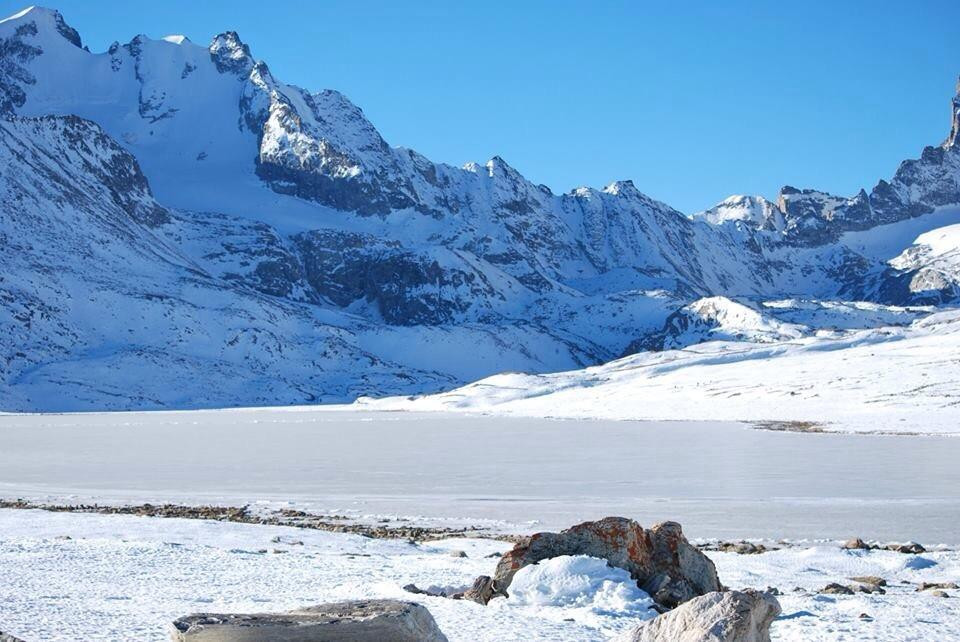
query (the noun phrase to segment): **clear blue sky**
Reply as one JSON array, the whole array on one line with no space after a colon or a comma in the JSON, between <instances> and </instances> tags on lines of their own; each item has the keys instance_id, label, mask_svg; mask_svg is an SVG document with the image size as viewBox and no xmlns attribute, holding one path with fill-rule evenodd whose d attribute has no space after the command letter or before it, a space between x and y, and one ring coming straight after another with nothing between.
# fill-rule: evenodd
<instances>
[{"instance_id":1,"label":"clear blue sky","mask_svg":"<svg viewBox=\"0 0 960 642\"><path fill-rule=\"evenodd\" d=\"M126 42L139 32L155 37L179 32L204 45L219 31L236 30L258 59L264 59L278 78L310 89L337 88L362 107L390 144L412 147L433 159L454 164L500 155L531 179L562 192L579 185L602 186L615 179L633 179L639 189L686 212L700 210L735 192L773 196L783 183L847 194L892 174L901 159L917 156L924 145L940 143L949 130L949 104L960 69L960 0L850 1L571 2L561 1L406 2L381 0L309 2L197 1L114 2L83 0L51 0L94 52L103 50L114 40ZM20 9L24 3L0 0L3 16Z\"/></svg>"}]
</instances>

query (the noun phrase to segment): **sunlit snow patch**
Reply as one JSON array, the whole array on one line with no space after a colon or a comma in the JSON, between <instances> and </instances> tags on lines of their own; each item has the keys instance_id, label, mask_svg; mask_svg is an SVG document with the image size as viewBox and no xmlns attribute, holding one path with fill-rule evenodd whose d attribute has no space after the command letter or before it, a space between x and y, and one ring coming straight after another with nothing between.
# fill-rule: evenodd
<instances>
[{"instance_id":1,"label":"sunlit snow patch","mask_svg":"<svg viewBox=\"0 0 960 642\"><path fill-rule=\"evenodd\" d=\"M647 593L640 589L627 571L609 566L605 560L587 556L558 556L520 569L514 577L509 587L509 598L505 600L493 600L490 605L501 608L535 608L538 616L559 621L571 619L581 624L609 631L615 631L634 624L637 620L655 617L657 613L653 608L654 602Z\"/></svg>"}]
</instances>

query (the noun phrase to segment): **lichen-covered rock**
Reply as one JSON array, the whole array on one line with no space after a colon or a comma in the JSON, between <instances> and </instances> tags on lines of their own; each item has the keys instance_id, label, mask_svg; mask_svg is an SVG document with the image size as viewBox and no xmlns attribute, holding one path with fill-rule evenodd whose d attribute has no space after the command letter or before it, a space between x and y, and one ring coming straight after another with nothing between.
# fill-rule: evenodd
<instances>
[{"instance_id":1,"label":"lichen-covered rock","mask_svg":"<svg viewBox=\"0 0 960 642\"><path fill-rule=\"evenodd\" d=\"M428 609L419 604L395 600L357 600L317 605L280 614L196 614L177 619L171 626L171 638L176 642L260 642L267 640L274 642L405 642L447 642Z\"/></svg>"},{"instance_id":2,"label":"lichen-covered rock","mask_svg":"<svg viewBox=\"0 0 960 642\"><path fill-rule=\"evenodd\" d=\"M647 529L631 519L619 517L608 517L598 521L582 523L558 533L545 532L536 534L519 543L502 558L489 585L489 595L506 595L513 577L519 569L542 560L564 555L586 555L607 560L610 565L627 570L643 589L649 593L658 604L670 608L700 595L721 589L714 564L686 540L678 523L664 522ZM475 595L481 596L487 593L474 586Z\"/></svg>"},{"instance_id":3,"label":"lichen-covered rock","mask_svg":"<svg viewBox=\"0 0 960 642\"><path fill-rule=\"evenodd\" d=\"M741 591L715 592L692 599L675 609L639 625L634 629L617 638L618 642L770 642L770 626L781 611L780 603L772 595L752 590Z\"/></svg>"}]
</instances>

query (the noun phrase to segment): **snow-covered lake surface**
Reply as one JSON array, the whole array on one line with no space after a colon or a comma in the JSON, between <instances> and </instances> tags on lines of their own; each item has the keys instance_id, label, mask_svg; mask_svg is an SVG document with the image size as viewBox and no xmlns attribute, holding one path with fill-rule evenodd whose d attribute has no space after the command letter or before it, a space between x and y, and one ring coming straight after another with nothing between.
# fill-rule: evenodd
<instances>
[{"instance_id":1,"label":"snow-covered lake surface","mask_svg":"<svg viewBox=\"0 0 960 642\"><path fill-rule=\"evenodd\" d=\"M689 537L824 539L853 537L960 545L960 439L954 437L783 433L757 430L736 423L570 421L425 413L383 413L313 409L259 409L181 412L0 416L0 497L51 501L260 503L361 516L414 516L429 522L475 523L499 530L524 532L565 527L580 521L611 515L630 516L646 526L669 518L681 522Z\"/></svg>"}]
</instances>

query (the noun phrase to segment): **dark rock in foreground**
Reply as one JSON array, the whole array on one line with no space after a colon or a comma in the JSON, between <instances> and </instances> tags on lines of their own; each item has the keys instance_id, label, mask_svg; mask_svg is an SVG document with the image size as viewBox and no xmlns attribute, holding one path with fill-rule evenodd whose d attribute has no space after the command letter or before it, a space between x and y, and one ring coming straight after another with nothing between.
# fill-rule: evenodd
<instances>
[{"instance_id":1,"label":"dark rock in foreground","mask_svg":"<svg viewBox=\"0 0 960 642\"><path fill-rule=\"evenodd\" d=\"M478 586L479 580L465 597L485 604L494 595L507 595L507 590L516 572L525 566L550 558L566 555L587 555L607 560L611 566L627 570L642 589L649 593L659 605L670 608L703 594L721 589L714 563L686 540L678 523L664 522L647 529L632 520L620 517L608 517L598 521L582 523L558 533L546 532L536 534L519 543L501 559L494 575L484 586Z\"/></svg>"},{"instance_id":2,"label":"dark rock in foreground","mask_svg":"<svg viewBox=\"0 0 960 642\"><path fill-rule=\"evenodd\" d=\"M265 640L282 642L447 642L428 609L418 604L396 600L356 600L314 606L278 614L196 614L177 619L171 626L171 639L177 642L261 642Z\"/></svg>"},{"instance_id":3,"label":"dark rock in foreground","mask_svg":"<svg viewBox=\"0 0 960 642\"><path fill-rule=\"evenodd\" d=\"M782 611L777 599L769 594L751 590L741 591L715 592L692 599L673 610L641 624L631 631L617 638L618 642L770 642L769 630L773 621Z\"/></svg>"},{"instance_id":4,"label":"dark rock in foreground","mask_svg":"<svg viewBox=\"0 0 960 642\"><path fill-rule=\"evenodd\" d=\"M921 544L914 542L888 544L887 549L893 551L906 554L920 554L926 552L926 549Z\"/></svg>"},{"instance_id":5,"label":"dark rock in foreground","mask_svg":"<svg viewBox=\"0 0 960 642\"><path fill-rule=\"evenodd\" d=\"M24 642L24 641L10 634L7 634L0 631L0 642Z\"/></svg>"},{"instance_id":6,"label":"dark rock in foreground","mask_svg":"<svg viewBox=\"0 0 960 642\"><path fill-rule=\"evenodd\" d=\"M462 598L482 604L486 604L494 597L493 588L493 583L492 578L484 575L477 578L471 588L464 592Z\"/></svg>"},{"instance_id":7,"label":"dark rock in foreground","mask_svg":"<svg viewBox=\"0 0 960 642\"><path fill-rule=\"evenodd\" d=\"M852 588L833 582L828 584L818 591L819 593L823 594L846 595L853 595L855 592Z\"/></svg>"},{"instance_id":8,"label":"dark rock in foreground","mask_svg":"<svg viewBox=\"0 0 960 642\"><path fill-rule=\"evenodd\" d=\"M960 588L956 582L921 582L916 590L917 592L938 589L936 590L949 589L956 589Z\"/></svg>"}]
</instances>

